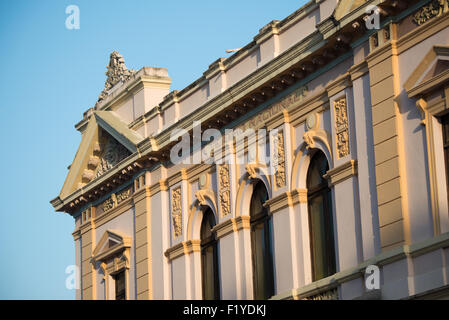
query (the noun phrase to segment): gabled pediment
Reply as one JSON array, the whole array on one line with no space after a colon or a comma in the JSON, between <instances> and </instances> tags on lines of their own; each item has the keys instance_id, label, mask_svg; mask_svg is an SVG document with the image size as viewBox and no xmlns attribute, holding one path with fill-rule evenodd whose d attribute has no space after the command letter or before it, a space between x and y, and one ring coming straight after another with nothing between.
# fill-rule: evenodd
<instances>
[{"instance_id":1,"label":"gabled pediment","mask_svg":"<svg viewBox=\"0 0 449 320\"><path fill-rule=\"evenodd\" d=\"M111 111L96 111L89 121L87 127L82 136L81 142L59 196L60 199L64 199L75 191L99 177L113 168L120 162L137 151L137 145L143 138L137 133L132 130Z\"/></svg>"},{"instance_id":2,"label":"gabled pediment","mask_svg":"<svg viewBox=\"0 0 449 320\"><path fill-rule=\"evenodd\" d=\"M410 98L425 94L442 85L445 83L449 82L449 46L434 46L418 65L404 84L404 87L407 93Z\"/></svg>"},{"instance_id":3,"label":"gabled pediment","mask_svg":"<svg viewBox=\"0 0 449 320\"><path fill-rule=\"evenodd\" d=\"M334 12L334 17L337 21L344 17L348 14L350 13L358 7L362 5L367 1L364 0L340 0L338 3Z\"/></svg>"},{"instance_id":4,"label":"gabled pediment","mask_svg":"<svg viewBox=\"0 0 449 320\"><path fill-rule=\"evenodd\" d=\"M94 261L100 261L105 260L120 253L126 249L131 247L132 241L131 237L129 237L120 232L113 230L107 230L103 235L94 250L92 255Z\"/></svg>"}]
</instances>

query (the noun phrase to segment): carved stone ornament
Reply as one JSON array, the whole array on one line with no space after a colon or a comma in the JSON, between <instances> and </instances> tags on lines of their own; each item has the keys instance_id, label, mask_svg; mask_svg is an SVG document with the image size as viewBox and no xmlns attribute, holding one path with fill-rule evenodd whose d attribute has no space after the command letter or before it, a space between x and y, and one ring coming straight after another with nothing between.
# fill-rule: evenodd
<instances>
[{"instance_id":1,"label":"carved stone ornament","mask_svg":"<svg viewBox=\"0 0 449 320\"><path fill-rule=\"evenodd\" d=\"M413 18L413 22L419 26L436 17L438 17L449 11L448 4L449 0L433 0L427 5L422 7L419 11L414 14Z\"/></svg>"},{"instance_id":2,"label":"carved stone ornament","mask_svg":"<svg viewBox=\"0 0 449 320\"><path fill-rule=\"evenodd\" d=\"M231 213L230 202L230 189L229 170L229 166L225 164L226 165L220 165L219 168L219 194L221 209L222 216L226 216L230 214Z\"/></svg>"},{"instance_id":3,"label":"carved stone ornament","mask_svg":"<svg viewBox=\"0 0 449 320\"><path fill-rule=\"evenodd\" d=\"M172 191L171 208L172 206L172 218L173 226L174 238L177 238L182 235L182 217L181 196L181 188L178 188Z\"/></svg>"},{"instance_id":4,"label":"carved stone ornament","mask_svg":"<svg viewBox=\"0 0 449 320\"><path fill-rule=\"evenodd\" d=\"M116 207L121 203L129 198L131 194L131 188L127 189L118 193L116 193L111 194L111 197L104 201L102 205L103 209L103 212L106 212Z\"/></svg>"},{"instance_id":5,"label":"carved stone ornament","mask_svg":"<svg viewBox=\"0 0 449 320\"><path fill-rule=\"evenodd\" d=\"M283 132L278 132L277 137L277 141L275 147L277 148L277 152L275 154L274 164L276 165L275 177L276 187L280 188L284 186L285 186L285 152L284 139Z\"/></svg>"},{"instance_id":6,"label":"carved stone ornament","mask_svg":"<svg viewBox=\"0 0 449 320\"><path fill-rule=\"evenodd\" d=\"M334 102L335 121L336 137L337 158L339 159L349 155L350 151L349 146L349 135L348 118L347 109L346 96L335 101Z\"/></svg>"},{"instance_id":7,"label":"carved stone ornament","mask_svg":"<svg viewBox=\"0 0 449 320\"><path fill-rule=\"evenodd\" d=\"M338 300L338 293L336 288L329 290L315 295L304 298L303 300Z\"/></svg>"},{"instance_id":8,"label":"carved stone ornament","mask_svg":"<svg viewBox=\"0 0 449 320\"><path fill-rule=\"evenodd\" d=\"M122 55L116 51L115 51L110 54L110 60L105 73L107 77L104 90L101 93L98 99L98 103L99 102L105 99L108 95L110 90L118 83L127 81L135 72L135 70L128 70L125 64L124 59Z\"/></svg>"},{"instance_id":9,"label":"carved stone ornament","mask_svg":"<svg viewBox=\"0 0 449 320\"><path fill-rule=\"evenodd\" d=\"M109 138L105 146L103 154L100 159L97 169L95 178L98 178L111 169L121 161L127 157L130 153L127 149L113 138Z\"/></svg>"}]
</instances>

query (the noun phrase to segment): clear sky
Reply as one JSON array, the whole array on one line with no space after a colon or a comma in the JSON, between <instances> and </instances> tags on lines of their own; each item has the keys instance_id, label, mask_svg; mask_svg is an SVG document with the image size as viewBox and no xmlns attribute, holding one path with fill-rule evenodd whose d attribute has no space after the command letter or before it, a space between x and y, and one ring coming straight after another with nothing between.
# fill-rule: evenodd
<instances>
[{"instance_id":1,"label":"clear sky","mask_svg":"<svg viewBox=\"0 0 449 320\"><path fill-rule=\"evenodd\" d=\"M144 66L166 67L172 79L172 89L180 90L201 76L211 63L220 57L230 56L224 50L242 47L251 41L261 27L272 20L281 20L302 6L306 0L232 0L220 1L208 0L182 1L130 0L60 1L52 0L32 1L0 1L0 123L1 151L0 164L2 180L0 198L0 299L74 299L74 291L65 288L66 267L74 264L73 219L67 214L55 213L49 201L58 195L80 141L80 135L73 125L82 119L82 113L94 105L104 85L106 67L110 53L116 49L123 55L128 68L139 69ZM65 28L66 6L74 4L80 8L80 30L69 30Z\"/></svg>"}]
</instances>

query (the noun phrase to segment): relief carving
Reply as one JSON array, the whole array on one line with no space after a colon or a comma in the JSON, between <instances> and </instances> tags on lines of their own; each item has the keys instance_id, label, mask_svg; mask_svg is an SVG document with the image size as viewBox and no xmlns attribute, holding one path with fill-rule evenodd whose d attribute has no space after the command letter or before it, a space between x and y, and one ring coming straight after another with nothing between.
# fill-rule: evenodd
<instances>
[{"instance_id":1,"label":"relief carving","mask_svg":"<svg viewBox=\"0 0 449 320\"><path fill-rule=\"evenodd\" d=\"M182 235L182 217L181 196L181 188L178 188L172 191L172 216L173 226L174 238L177 238Z\"/></svg>"},{"instance_id":2,"label":"relief carving","mask_svg":"<svg viewBox=\"0 0 449 320\"><path fill-rule=\"evenodd\" d=\"M109 138L105 145L105 148L103 154L100 158L95 177L97 178L101 176L111 169L121 161L127 157L130 153L125 147L114 139L113 138Z\"/></svg>"},{"instance_id":3,"label":"relief carving","mask_svg":"<svg viewBox=\"0 0 449 320\"><path fill-rule=\"evenodd\" d=\"M222 216L226 216L230 214L231 213L230 202L230 189L229 166L227 165L220 165L219 168L219 195L221 207Z\"/></svg>"},{"instance_id":4,"label":"relief carving","mask_svg":"<svg viewBox=\"0 0 449 320\"><path fill-rule=\"evenodd\" d=\"M131 189L127 189L116 194L115 193L111 194L111 197L104 201L102 205L103 209L103 212L106 212L116 207L121 203L130 197L131 193Z\"/></svg>"},{"instance_id":5,"label":"relief carving","mask_svg":"<svg viewBox=\"0 0 449 320\"><path fill-rule=\"evenodd\" d=\"M339 159L346 156L350 154L349 143L349 136L348 119L347 108L346 97L341 98L341 99L334 101L335 122L337 151L337 158Z\"/></svg>"},{"instance_id":6,"label":"relief carving","mask_svg":"<svg viewBox=\"0 0 449 320\"><path fill-rule=\"evenodd\" d=\"M277 139L277 153L275 153L275 157L274 162L276 166L277 163L277 167L275 175L276 186L279 188L285 186L285 154L284 139L283 132L278 132Z\"/></svg>"},{"instance_id":7,"label":"relief carving","mask_svg":"<svg viewBox=\"0 0 449 320\"><path fill-rule=\"evenodd\" d=\"M338 294L337 289L332 289L315 295L304 298L303 300L338 300Z\"/></svg>"},{"instance_id":8,"label":"relief carving","mask_svg":"<svg viewBox=\"0 0 449 320\"><path fill-rule=\"evenodd\" d=\"M413 22L419 26L436 17L438 17L449 11L448 4L448 0L434 0L427 5L422 7L418 12L414 14L413 18Z\"/></svg>"}]
</instances>

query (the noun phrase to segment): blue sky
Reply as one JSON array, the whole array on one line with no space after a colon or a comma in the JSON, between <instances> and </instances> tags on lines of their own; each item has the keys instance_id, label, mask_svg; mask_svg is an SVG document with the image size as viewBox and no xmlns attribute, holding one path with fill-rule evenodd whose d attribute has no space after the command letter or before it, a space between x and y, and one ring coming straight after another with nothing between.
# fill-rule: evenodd
<instances>
[{"instance_id":1,"label":"blue sky","mask_svg":"<svg viewBox=\"0 0 449 320\"><path fill-rule=\"evenodd\" d=\"M166 67L172 79L172 90L183 88L201 76L211 63L220 57L227 57L225 50L244 46L251 41L261 27L270 21L283 19L307 1L282 0L277 2L264 0L190 1L156 1L152 0L108 1L57 1L53 0L31 1L0 1L0 108L2 115L0 119L1 154L0 163L2 178L0 203L0 299L74 299L74 292L65 288L66 266L74 264L73 220L69 215L54 212L49 201L58 195L80 141L80 134L73 127L81 119L83 112L94 105L104 85L106 66L110 52L116 50L123 54L128 68L139 69L144 66ZM69 30L65 28L66 7L73 4L80 8L80 30Z\"/></svg>"}]
</instances>

